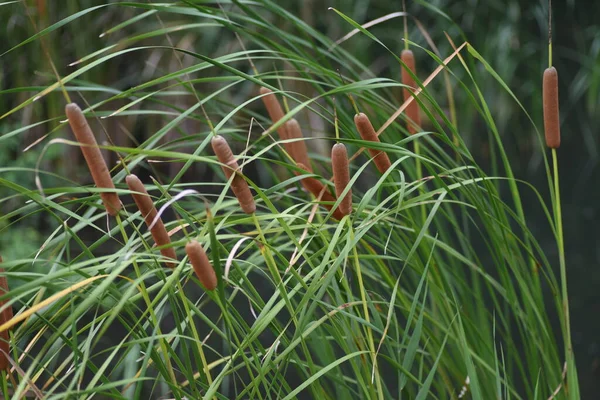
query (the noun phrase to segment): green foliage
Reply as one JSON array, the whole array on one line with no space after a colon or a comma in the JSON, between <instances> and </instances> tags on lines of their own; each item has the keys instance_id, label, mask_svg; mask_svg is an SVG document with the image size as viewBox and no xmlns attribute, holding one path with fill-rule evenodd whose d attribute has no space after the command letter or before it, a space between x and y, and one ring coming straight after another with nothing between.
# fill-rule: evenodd
<instances>
[{"instance_id":1,"label":"green foliage","mask_svg":"<svg viewBox=\"0 0 600 400\"><path fill-rule=\"evenodd\" d=\"M469 42L444 11L446 4L417 4L420 27L410 18L407 42L417 58L422 131L409 137L402 106L399 51L404 47L401 16L365 31L367 6L339 4L305 19L272 1L215 3L186 0L179 2L114 2L106 4L67 2L66 15L52 3L27 9L36 29L32 34L21 14L3 59L36 53L34 74L31 66L4 71L14 84L3 91L2 203L13 205L0 218L5 274L18 280L7 297L21 318L11 333L11 355L19 366L2 382L14 399L28 391L49 398L196 398L457 399L463 388L469 398L578 399L578 382L562 377L566 355L571 378L576 368L562 344L569 344L565 278L557 279L553 267L559 257L544 252L524 211L522 196L532 197L545 216L543 227L557 242L564 273L564 253L558 199L535 116L503 78L511 72ZM275 129L293 116L301 122L316 176L332 190L329 155L337 123L340 139L356 157L351 164L354 213L338 222L300 184L301 177ZM90 179L81 177L77 146L64 119L64 103L74 100L85 110L103 148L125 209L116 219L108 219ZM498 109L497 94L518 111L547 176L549 188L539 189L515 177L510 141L505 132L507 115ZM176 269L167 269L123 181L130 171L144 177L170 232L180 260ZM255 215L242 214L209 144L212 134L226 135L255 194L258 210ZM216 292L203 292L182 248L193 237L206 247L220 280ZM274 90L286 106L285 120L272 126L257 94L260 85ZM349 97L382 130L380 145L361 140L352 122L355 111ZM384 149L392 158L393 168L380 176L364 148ZM36 126L43 120L44 134L28 142L23 133ZM1 5L0 13L24 12L21 2ZM9 142L28 149L11 161ZM336 45L335 41L356 28L356 34ZM28 237L34 220L44 226ZM552 330L552 320L562 321L560 331ZM447 30L459 51L442 35ZM18 252L6 249L20 241ZM550 203L541 194L550 189Z\"/></svg>"}]
</instances>

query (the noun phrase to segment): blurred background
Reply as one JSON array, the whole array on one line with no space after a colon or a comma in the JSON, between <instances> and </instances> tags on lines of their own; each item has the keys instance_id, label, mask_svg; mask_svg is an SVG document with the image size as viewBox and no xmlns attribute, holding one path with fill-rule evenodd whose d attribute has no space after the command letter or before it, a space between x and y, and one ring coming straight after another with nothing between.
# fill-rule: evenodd
<instances>
[{"instance_id":1,"label":"blurred background","mask_svg":"<svg viewBox=\"0 0 600 400\"><path fill-rule=\"evenodd\" d=\"M567 0L553 3L553 59L560 78L562 141L559 158L573 337L583 398L595 398L600 391L600 241L600 181L598 125L600 121L600 31L599 26L600 2L578 2ZM80 67L70 64L98 50L114 45L106 54L136 46L174 46L213 56L240 50L237 39L216 25L175 29L198 21L184 14L159 14L150 18L134 19L146 12L141 1L139 7L118 6L117 1L69 0L24 0L0 4L0 63L0 115L5 113L56 81L54 68L63 77ZM452 51L446 33L458 44L468 40L500 75L538 127L542 129L541 84L542 71L548 66L548 5L546 1L514 0L433 0L429 2L406 0L409 40L430 50L432 42L443 57ZM474 75L490 107L517 177L532 183L548 199L549 193L540 141L527 115L481 66L477 64ZM281 0L288 10L331 39L337 40L349 32L351 27L327 7L335 7L361 24L386 16L391 18L368 29L389 48L398 53L403 49L404 18L390 16L402 10L402 1L368 0ZM44 144L51 138L68 137L69 131L56 129L63 114L64 99L58 91L0 120L0 166L31 168L37 163ZM155 48L144 52L132 52L112 59L80 75L72 85L87 85L86 100L97 102L121 91L196 62L184 56L177 60L171 50ZM48 235L46 216L37 214L12 227L10 235L0 233L0 253L6 258L26 257L37 251ZM457 119L461 135L486 171L494 175L496 166L488 151L490 134L474 109L461 106L457 97ZM401 69L382 47L359 34L351 39L355 57L376 75L399 80ZM154 115L141 121L136 115L126 119L107 119L98 130L127 133L114 136L116 145L130 146L144 139L144 132L153 132L164 126L164 120ZM41 159L41 167L85 185L87 177L74 167L82 162L79 149L69 146L50 146ZM533 193L523 188L523 196L530 227L551 259L558 260L555 242ZM34 173L13 169L2 178L35 189ZM6 214L20 205L11 202L12 190L0 185L1 213ZM19 46L22 42L48 27L78 13L82 14L38 39ZM172 132L172 139L200 129L201 123L190 119L181 130ZM158 167L158 174L167 177L176 173L177 164ZM423 80L435 67L426 61L417 66ZM168 35L143 35L162 27L168 30ZM114 102L100 109L114 110L128 102ZM53 186L52 176L45 176L44 186ZM113 32L113 28L126 21L132 22ZM25 152L26 148L38 140L42 143ZM27 127L17 134L5 135L22 127ZM176 106L190 107L187 99ZM271 23L284 23L271 15ZM72 99L83 102L73 90ZM234 7L228 2L223 2L222 7ZM113 164L117 157L107 154Z\"/></svg>"}]
</instances>

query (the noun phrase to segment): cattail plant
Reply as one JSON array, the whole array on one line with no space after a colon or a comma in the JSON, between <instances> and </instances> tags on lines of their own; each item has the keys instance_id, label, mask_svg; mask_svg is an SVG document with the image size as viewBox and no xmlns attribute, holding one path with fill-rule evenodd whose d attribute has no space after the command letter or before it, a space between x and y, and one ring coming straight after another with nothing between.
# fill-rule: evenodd
<instances>
[{"instance_id":1,"label":"cattail plant","mask_svg":"<svg viewBox=\"0 0 600 400\"><path fill-rule=\"evenodd\" d=\"M411 135L417 132L417 128L420 127L421 123L418 104L416 100L413 100L409 106L405 110L408 121L407 124L407 129ZM417 86L413 78L406 68L402 68L402 83L406 86L403 90L404 101L407 101L411 96L411 91L417 88ZM401 60L412 73L414 75L416 75L415 59L412 50L406 49L401 52Z\"/></svg>"},{"instance_id":2,"label":"cattail plant","mask_svg":"<svg viewBox=\"0 0 600 400\"><path fill-rule=\"evenodd\" d=\"M330 204L324 204L324 207L331 211L333 205L336 201L336 199L319 180L313 177L305 177L300 181L304 188L314 196L322 201L332 203ZM334 210L332 216L336 219L341 220L344 216L339 207ZM298 167L308 172L310 172L304 164L298 162Z\"/></svg>"},{"instance_id":3,"label":"cattail plant","mask_svg":"<svg viewBox=\"0 0 600 400\"><path fill-rule=\"evenodd\" d=\"M83 146L80 146L82 152L97 188L111 189L115 188L105 161L98 146L93 133L85 117L77 104L72 103L67 105L65 109L68 120L72 130L77 140ZM121 203L117 194L109 192L101 192L100 195L108 214L115 216L121 208Z\"/></svg>"},{"instance_id":4,"label":"cattail plant","mask_svg":"<svg viewBox=\"0 0 600 400\"><path fill-rule=\"evenodd\" d=\"M558 86L558 75L555 67L549 67L544 71L543 78L543 109L545 136L547 146L555 149L560 147L560 130L559 109Z\"/></svg>"},{"instance_id":5,"label":"cattail plant","mask_svg":"<svg viewBox=\"0 0 600 400\"><path fill-rule=\"evenodd\" d=\"M294 160L298 164L303 164L306 171L312 172L306 144L304 140L301 140L290 143L286 143L290 145L288 150L286 146L286 151L288 151ZM303 135L299 124L294 117L286 122L286 132L289 139L302 139Z\"/></svg>"},{"instance_id":6,"label":"cattail plant","mask_svg":"<svg viewBox=\"0 0 600 400\"><path fill-rule=\"evenodd\" d=\"M274 125L276 123L284 117L284 113L278 100L275 94L269 89L265 87L260 87L260 93L264 104L271 119ZM281 124L277 131L281 140L284 140L288 138L286 124ZM286 151L290 152L286 147Z\"/></svg>"},{"instance_id":7,"label":"cattail plant","mask_svg":"<svg viewBox=\"0 0 600 400\"><path fill-rule=\"evenodd\" d=\"M151 198L147 192L143 184L136 175L131 174L126 177L126 182L129 188L132 192L132 196L146 223L157 246L161 247L160 251L163 256L176 260L177 259L174 247L165 247L171 244L170 238L161 218L156 218L157 214L157 210ZM173 269L176 265L172 261L166 264Z\"/></svg>"},{"instance_id":8,"label":"cattail plant","mask_svg":"<svg viewBox=\"0 0 600 400\"><path fill-rule=\"evenodd\" d=\"M8 356L10 348L9 343L9 330L5 330L0 333L0 370L7 370L10 368L10 364L8 360ZM3 295L9 292L8 284L6 276L4 276L5 270L0 267L0 295ZM13 314L12 307L9 306L0 313L0 324L4 324L13 318ZM8 301L3 299L0 303L0 307L4 307ZM2 262L2 258L0 256L0 263Z\"/></svg>"},{"instance_id":9,"label":"cattail plant","mask_svg":"<svg viewBox=\"0 0 600 400\"><path fill-rule=\"evenodd\" d=\"M215 135L211 140L211 144L214 152L219 160L223 164L222 169L228 180L233 174L234 176L231 187L243 211L248 214L253 214L256 210L256 205L248 184L239 171L239 166L225 138L219 135Z\"/></svg>"},{"instance_id":10,"label":"cattail plant","mask_svg":"<svg viewBox=\"0 0 600 400\"><path fill-rule=\"evenodd\" d=\"M193 240L186 244L185 250L197 276L201 283L206 289L211 291L215 289L217 285L217 278L211 263L208 258L205 251L199 242L195 240Z\"/></svg>"},{"instance_id":11,"label":"cattail plant","mask_svg":"<svg viewBox=\"0 0 600 400\"><path fill-rule=\"evenodd\" d=\"M350 179L349 168L349 164L346 146L341 143L337 143L332 148L331 154L334 183L337 197L340 198L343 192L349 184ZM349 215L352 211L352 190L350 189L342 199L339 205L339 209L343 215Z\"/></svg>"},{"instance_id":12,"label":"cattail plant","mask_svg":"<svg viewBox=\"0 0 600 400\"><path fill-rule=\"evenodd\" d=\"M354 121L357 129L363 140L379 143L380 141L373 126L372 125L367 115L363 113L355 114ZM369 149L368 151L380 173L385 173L391 166L391 162L388 156L384 151L373 149Z\"/></svg>"}]
</instances>

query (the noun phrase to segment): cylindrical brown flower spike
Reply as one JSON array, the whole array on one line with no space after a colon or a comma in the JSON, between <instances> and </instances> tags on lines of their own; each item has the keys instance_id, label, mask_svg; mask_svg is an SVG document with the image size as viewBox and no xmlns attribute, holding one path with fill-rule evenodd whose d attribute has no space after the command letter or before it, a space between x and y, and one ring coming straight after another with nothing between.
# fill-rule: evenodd
<instances>
[{"instance_id":1,"label":"cylindrical brown flower spike","mask_svg":"<svg viewBox=\"0 0 600 400\"><path fill-rule=\"evenodd\" d=\"M260 94L263 95L262 100L273 123L274 124L284 117L284 113L278 100L275 94L273 94L271 90L265 87L260 87ZM288 138L288 136L286 128L286 124L282 124L277 130L281 140L284 140ZM286 147L286 151L290 152Z\"/></svg>"},{"instance_id":2,"label":"cylindrical brown flower spike","mask_svg":"<svg viewBox=\"0 0 600 400\"><path fill-rule=\"evenodd\" d=\"M98 188L114 189L115 188L105 161L97 144L95 137L88 124L86 119L81 110L75 103L67 104L65 109L69 123L78 142L82 144L80 147L95 183ZM121 203L117 194L108 192L101 192L100 196L107 211L110 215L115 216L121 208Z\"/></svg>"},{"instance_id":3,"label":"cylindrical brown flower spike","mask_svg":"<svg viewBox=\"0 0 600 400\"><path fill-rule=\"evenodd\" d=\"M254 199L247 182L239 172L239 166L233 155L232 151L227 142L222 136L216 135L211 140L211 144L214 152L221 163L225 176L229 179L233 173L235 175L232 182L231 187L243 211L248 214L252 214L256 211L256 207Z\"/></svg>"},{"instance_id":4,"label":"cylindrical brown flower spike","mask_svg":"<svg viewBox=\"0 0 600 400\"><path fill-rule=\"evenodd\" d=\"M185 250L197 276L203 286L208 290L214 290L217 285L217 278L214 270L201 244L195 240L192 240L186 245Z\"/></svg>"},{"instance_id":5,"label":"cylindrical brown flower spike","mask_svg":"<svg viewBox=\"0 0 600 400\"><path fill-rule=\"evenodd\" d=\"M363 113L355 114L354 121L357 129L363 140L375 142L379 143L380 141L373 126L372 125L367 115ZM384 151L373 149L368 149L370 156L372 157L375 164L380 173L385 173L391 166L391 162L388 155Z\"/></svg>"},{"instance_id":6,"label":"cylindrical brown flower spike","mask_svg":"<svg viewBox=\"0 0 600 400\"><path fill-rule=\"evenodd\" d=\"M559 102L558 91L558 77L557 70L553 67L545 69L543 76L543 109L545 136L547 146L551 148L559 148L561 139L560 134Z\"/></svg>"},{"instance_id":7,"label":"cylindrical brown flower spike","mask_svg":"<svg viewBox=\"0 0 600 400\"><path fill-rule=\"evenodd\" d=\"M300 140L295 142L289 143L290 150L287 150L297 164L303 164L305 168L304 169L310 172L312 172L306 144L304 140ZM288 135L289 139L302 139L303 135L299 124L296 119L292 118L286 122L286 131Z\"/></svg>"},{"instance_id":8,"label":"cylindrical brown flower spike","mask_svg":"<svg viewBox=\"0 0 600 400\"><path fill-rule=\"evenodd\" d=\"M349 168L349 164L346 146L341 143L337 143L332 148L331 156L332 160L332 166L334 182L337 197L340 198L343 192L349 184L350 179ZM343 215L349 215L352 211L352 190L350 189L340 202L339 208Z\"/></svg>"},{"instance_id":9,"label":"cylindrical brown flower spike","mask_svg":"<svg viewBox=\"0 0 600 400\"><path fill-rule=\"evenodd\" d=\"M7 330L0 332L0 370L7 370L10 368L10 364L8 360L8 356L10 348L9 337L9 331ZM4 275L5 270L0 267L0 295L10 292L9 291L7 279ZM13 318L13 312L12 307L7 307L0 314L0 324L4 324ZM4 307L8 300L2 300L0 303L0 307ZM0 263L2 262L2 258L0 256Z\"/></svg>"},{"instance_id":10,"label":"cylindrical brown flower spike","mask_svg":"<svg viewBox=\"0 0 600 400\"><path fill-rule=\"evenodd\" d=\"M329 202L332 204L323 204L324 207L330 211L336 201L336 199L319 180L313 177L306 177L300 180L304 188L314 196L321 201L325 202ZM332 215L335 219L340 220L345 216L338 207L334 211ZM304 164L298 163L298 167L308 172L310 172Z\"/></svg>"},{"instance_id":11,"label":"cylindrical brown flower spike","mask_svg":"<svg viewBox=\"0 0 600 400\"><path fill-rule=\"evenodd\" d=\"M131 174L126 177L126 182L130 190L138 193L132 193L132 196L148 227L153 226L150 230L153 238L157 246L167 246L171 243L170 238L161 218L157 219L156 223L152 224L157 215L157 210L151 198L147 192L143 184L136 175ZM160 249L162 255L175 260L177 259L175 249L172 247L165 247ZM177 264L170 262L166 265L174 269Z\"/></svg>"},{"instance_id":12,"label":"cylindrical brown flower spike","mask_svg":"<svg viewBox=\"0 0 600 400\"><path fill-rule=\"evenodd\" d=\"M413 134L417 132L417 127L420 127L421 121L419 111L419 106L417 101L413 100L410 105L406 108L405 112L408 119L407 128L410 134ZM402 68L402 83L407 86L414 89L412 90L405 87L403 90L404 101L411 97L411 92L417 88L415 81L405 68ZM415 76L416 74L415 59L412 51L406 49L401 52L401 59Z\"/></svg>"}]
</instances>

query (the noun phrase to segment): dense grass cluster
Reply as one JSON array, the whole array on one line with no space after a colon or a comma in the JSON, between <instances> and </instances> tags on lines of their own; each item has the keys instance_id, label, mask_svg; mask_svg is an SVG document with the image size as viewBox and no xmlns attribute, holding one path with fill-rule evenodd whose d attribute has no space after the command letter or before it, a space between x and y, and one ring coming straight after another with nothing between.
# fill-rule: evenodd
<instances>
[{"instance_id":1,"label":"dense grass cluster","mask_svg":"<svg viewBox=\"0 0 600 400\"><path fill-rule=\"evenodd\" d=\"M552 162L547 159L543 133L495 70L467 40L449 35L437 46L421 21L405 18L395 40L380 39L342 9L326 10L346 36L329 37L278 4L267 0L217 5L188 0L181 2L128 2L77 9L61 21L48 21L44 0L28 12L38 32L2 55L15 55L37 42L51 71L40 86L15 89L21 97L1 116L6 120L46 102L48 115L28 125L11 128L3 137L18 136L41 125L46 130L25 149L38 152L37 163L17 170L35 177L35 185L0 178L11 194L0 200L12 207L2 215L4 236L34 218L43 218L45 237L33 253L5 260L0 276L15 280L8 293L0 295L0 332L3 336L1 389L6 397L66 398L289 399L458 399L578 399L579 390L571 342L556 151L560 145L557 90L544 77L544 118ZM538 188L515 178L503 135L482 88L478 70L485 70L485 83L508 95L519 106L544 165L551 197L547 201ZM109 15L124 14L106 21L100 42L74 42L74 64L55 58L47 39L90 15ZM523 210L522 193L532 194L546 215L545 226L556 238L558 260L552 259L540 245ZM491 175L476 161L477 151L469 146L471 124L460 121L458 108L471 110L491 139L484 150L493 166ZM378 73L356 53L367 45L381 49L390 68ZM143 58L144 68L121 78L116 64L121 57ZM52 152L60 151L66 161L60 171L44 167ZM94 80L99 68L118 71L112 80ZM452 26L440 9L430 5L427 12ZM553 265L560 264L560 277L555 276ZM80 148L87 165L77 161Z\"/></svg>"}]
</instances>

